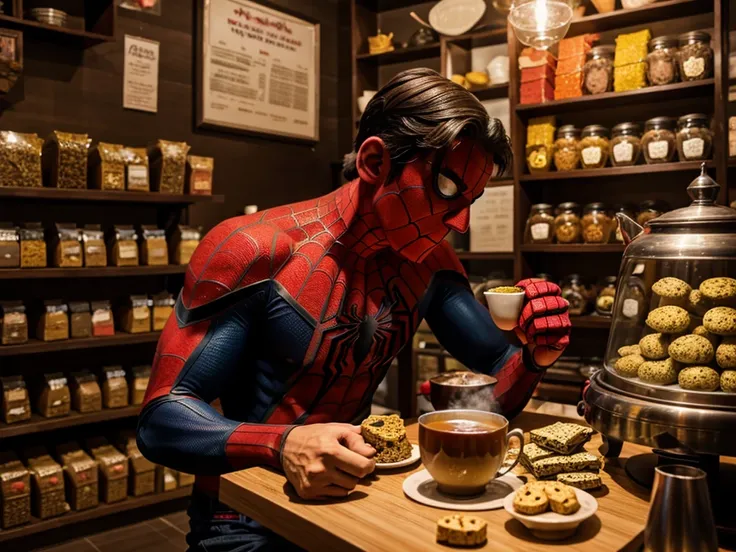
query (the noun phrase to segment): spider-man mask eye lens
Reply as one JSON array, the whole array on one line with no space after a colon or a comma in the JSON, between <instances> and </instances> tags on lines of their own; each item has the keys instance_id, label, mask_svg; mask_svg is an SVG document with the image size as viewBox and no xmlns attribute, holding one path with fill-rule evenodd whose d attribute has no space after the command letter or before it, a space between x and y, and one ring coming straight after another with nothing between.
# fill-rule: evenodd
<instances>
[{"instance_id":1,"label":"spider-man mask eye lens","mask_svg":"<svg viewBox=\"0 0 736 552\"><path fill-rule=\"evenodd\" d=\"M449 200L457 198L462 192L460 188L456 182L453 174L446 174L445 171L442 171L437 174L435 188L438 195L444 199Z\"/></svg>"}]
</instances>

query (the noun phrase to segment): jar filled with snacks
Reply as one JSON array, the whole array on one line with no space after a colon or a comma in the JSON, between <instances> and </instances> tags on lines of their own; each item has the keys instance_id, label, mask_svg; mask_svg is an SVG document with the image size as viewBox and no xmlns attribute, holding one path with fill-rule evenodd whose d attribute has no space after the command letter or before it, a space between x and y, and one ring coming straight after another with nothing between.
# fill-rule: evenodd
<instances>
[{"instance_id":1,"label":"jar filled with snacks","mask_svg":"<svg viewBox=\"0 0 736 552\"><path fill-rule=\"evenodd\" d=\"M75 224L71 223L56 223L52 230L52 238L54 242L54 266L62 268L77 267L82 267L83 261L81 235Z\"/></svg>"},{"instance_id":2,"label":"jar filled with snacks","mask_svg":"<svg viewBox=\"0 0 736 552\"><path fill-rule=\"evenodd\" d=\"M612 138L610 144L610 155L612 166L628 166L635 165L638 161L641 150L641 129L638 124L631 122L626 122L615 125L612 130Z\"/></svg>"},{"instance_id":3,"label":"jar filled with snacks","mask_svg":"<svg viewBox=\"0 0 736 552\"><path fill-rule=\"evenodd\" d=\"M214 161L213 157L193 156L191 155L187 157L186 187L187 193L195 195L212 195Z\"/></svg>"},{"instance_id":4,"label":"jar filled with snacks","mask_svg":"<svg viewBox=\"0 0 736 552\"><path fill-rule=\"evenodd\" d=\"M676 151L676 137L675 133L676 121L673 117L656 117L646 121L645 126L644 133L642 137L642 147L645 159L648 164L664 163L668 163L673 161Z\"/></svg>"},{"instance_id":5,"label":"jar filled with snacks","mask_svg":"<svg viewBox=\"0 0 736 552\"><path fill-rule=\"evenodd\" d=\"M583 68L584 78L584 90L586 94L594 95L604 93L612 90L614 64L614 47L611 45L601 45L592 48L587 54L587 60Z\"/></svg>"},{"instance_id":6,"label":"jar filled with snacks","mask_svg":"<svg viewBox=\"0 0 736 552\"><path fill-rule=\"evenodd\" d=\"M131 480L130 489L130 494L135 497L146 495L155 492L156 478L156 466L149 460L144 457L139 449L134 435L124 433L119 440L119 448L127 454L130 466L130 476Z\"/></svg>"},{"instance_id":7,"label":"jar filled with snacks","mask_svg":"<svg viewBox=\"0 0 736 552\"><path fill-rule=\"evenodd\" d=\"M42 152L43 140L35 134L26 134L7 131L0 131L0 187L43 187L42 170Z\"/></svg>"},{"instance_id":8,"label":"jar filled with snacks","mask_svg":"<svg viewBox=\"0 0 736 552\"><path fill-rule=\"evenodd\" d=\"M555 121L554 117L543 117L531 119L527 128L527 140L525 154L529 171L532 173L549 171L552 159L555 129Z\"/></svg>"},{"instance_id":9,"label":"jar filled with snacks","mask_svg":"<svg viewBox=\"0 0 736 552\"><path fill-rule=\"evenodd\" d=\"M84 413L97 412L102 410L102 395L100 387L94 374L88 371L80 371L71 374L71 384L72 406L77 412Z\"/></svg>"},{"instance_id":10,"label":"jar filled with snacks","mask_svg":"<svg viewBox=\"0 0 736 552\"><path fill-rule=\"evenodd\" d=\"M610 146L608 137L609 133L608 129L600 125L588 125L583 129L579 146L581 154L581 161L583 169L592 169L605 167L608 159Z\"/></svg>"},{"instance_id":11,"label":"jar filled with snacks","mask_svg":"<svg viewBox=\"0 0 736 552\"><path fill-rule=\"evenodd\" d=\"M92 334L94 337L111 336L115 333L113 317L111 306L109 301L105 300L100 301L92 301L90 307L92 314Z\"/></svg>"},{"instance_id":12,"label":"jar filled with snacks","mask_svg":"<svg viewBox=\"0 0 736 552\"><path fill-rule=\"evenodd\" d=\"M126 188L130 191L141 191L146 192L150 191L149 178L149 162L146 148L135 148L127 147L121 151L125 163L126 181Z\"/></svg>"},{"instance_id":13,"label":"jar filled with snacks","mask_svg":"<svg viewBox=\"0 0 736 552\"><path fill-rule=\"evenodd\" d=\"M617 243L624 243L624 240L619 223L615 216L616 213L621 213L632 219L636 219L636 206L632 204L628 203L626 204L618 204L614 206L613 211L614 215L613 220L615 227L615 231L613 235L613 241Z\"/></svg>"},{"instance_id":14,"label":"jar filled with snacks","mask_svg":"<svg viewBox=\"0 0 736 552\"><path fill-rule=\"evenodd\" d=\"M70 323L70 333L72 338L88 338L92 336L92 316L89 302L85 301L69 301Z\"/></svg>"},{"instance_id":15,"label":"jar filled with snacks","mask_svg":"<svg viewBox=\"0 0 736 552\"><path fill-rule=\"evenodd\" d=\"M25 307L22 301L16 300L12 301L4 301L0 302L0 321L2 340L2 345L14 345L26 343L28 340L28 321Z\"/></svg>"},{"instance_id":16,"label":"jar filled with snacks","mask_svg":"<svg viewBox=\"0 0 736 552\"><path fill-rule=\"evenodd\" d=\"M541 203L532 205L529 216L526 223L524 238L524 243L529 244L549 244L553 243L555 232L554 226L555 218L553 214L553 206L549 204Z\"/></svg>"},{"instance_id":17,"label":"jar filled with snacks","mask_svg":"<svg viewBox=\"0 0 736 552\"><path fill-rule=\"evenodd\" d=\"M549 171L552 159L553 146L545 145L534 145L530 146L526 146L526 159L528 168L530 173L541 173Z\"/></svg>"},{"instance_id":18,"label":"jar filled with snacks","mask_svg":"<svg viewBox=\"0 0 736 552\"><path fill-rule=\"evenodd\" d=\"M0 223L0 268L15 268L20 266L20 250L18 229L11 223Z\"/></svg>"},{"instance_id":19,"label":"jar filled with snacks","mask_svg":"<svg viewBox=\"0 0 736 552\"><path fill-rule=\"evenodd\" d=\"M649 83L653 86L670 84L676 82L678 78L679 69L678 64L678 38L675 36L661 36L653 39L649 42L649 52L647 56L648 67L647 74Z\"/></svg>"},{"instance_id":20,"label":"jar filled with snacks","mask_svg":"<svg viewBox=\"0 0 736 552\"><path fill-rule=\"evenodd\" d=\"M555 165L558 171L568 171L578 169L580 162L580 151L579 147L580 137L580 130L573 125L564 125L557 130L556 140L554 144L554 159Z\"/></svg>"},{"instance_id":21,"label":"jar filled with snacks","mask_svg":"<svg viewBox=\"0 0 736 552\"><path fill-rule=\"evenodd\" d=\"M88 224L81 230L84 255L84 267L103 267L107 266L107 251L104 239L104 234L100 225Z\"/></svg>"},{"instance_id":22,"label":"jar filled with snacks","mask_svg":"<svg viewBox=\"0 0 736 552\"><path fill-rule=\"evenodd\" d=\"M39 221L34 223L27 223L22 227L18 231L20 242L20 264L21 268L42 268L47 266L47 249L44 237L44 229Z\"/></svg>"},{"instance_id":23,"label":"jar filled with snacks","mask_svg":"<svg viewBox=\"0 0 736 552\"><path fill-rule=\"evenodd\" d=\"M61 372L43 374L40 391L38 395L37 410L44 417L49 418L65 416L70 413L71 401L71 396L67 379Z\"/></svg>"},{"instance_id":24,"label":"jar filled with snacks","mask_svg":"<svg viewBox=\"0 0 736 552\"><path fill-rule=\"evenodd\" d=\"M165 230L159 228L155 226L142 225L141 230L141 260L143 265L148 266L160 266L168 264L168 248L166 239Z\"/></svg>"},{"instance_id":25,"label":"jar filled with snacks","mask_svg":"<svg viewBox=\"0 0 736 552\"><path fill-rule=\"evenodd\" d=\"M665 212L669 210L669 208L666 203L656 200L647 200L640 203L637 218L637 223L642 226L648 222L660 216Z\"/></svg>"},{"instance_id":26,"label":"jar filled with snacks","mask_svg":"<svg viewBox=\"0 0 736 552\"><path fill-rule=\"evenodd\" d=\"M612 229L612 221L606 211L606 207L604 203L596 202L594 203L586 204L581 222L582 226L582 235L584 243L590 243L601 244L609 242Z\"/></svg>"},{"instance_id":27,"label":"jar filled with snacks","mask_svg":"<svg viewBox=\"0 0 736 552\"><path fill-rule=\"evenodd\" d=\"M693 161L709 159L711 155L713 134L709 126L709 118L704 114L689 114L679 118L678 122L677 143L678 154L681 161Z\"/></svg>"},{"instance_id":28,"label":"jar filled with snacks","mask_svg":"<svg viewBox=\"0 0 736 552\"><path fill-rule=\"evenodd\" d=\"M679 36L679 57L680 74L683 81L694 81L708 78L712 75L713 65L713 51L710 45L711 38L708 33L701 31L692 31Z\"/></svg>"},{"instance_id":29,"label":"jar filled with snacks","mask_svg":"<svg viewBox=\"0 0 736 552\"><path fill-rule=\"evenodd\" d=\"M56 188L75 189L87 189L88 152L91 141L87 134L79 134L54 131L45 142L43 152L43 160L44 170L48 176L48 185Z\"/></svg>"},{"instance_id":30,"label":"jar filled with snacks","mask_svg":"<svg viewBox=\"0 0 736 552\"><path fill-rule=\"evenodd\" d=\"M43 312L39 320L38 329L36 337L45 342L69 339L69 326L68 305L59 300L48 300L44 302Z\"/></svg>"},{"instance_id":31,"label":"jar filled with snacks","mask_svg":"<svg viewBox=\"0 0 736 552\"><path fill-rule=\"evenodd\" d=\"M0 528L8 529L28 523L31 519L31 489L29 472L12 451L5 450L0 453Z\"/></svg>"},{"instance_id":32,"label":"jar filled with snacks","mask_svg":"<svg viewBox=\"0 0 736 552\"><path fill-rule=\"evenodd\" d=\"M163 330L165 325L173 311L175 302L171 293L166 292L162 292L153 296L152 301L153 305L152 310L152 321L153 331L159 331Z\"/></svg>"},{"instance_id":33,"label":"jar filled with snacks","mask_svg":"<svg viewBox=\"0 0 736 552\"><path fill-rule=\"evenodd\" d=\"M120 327L127 333L145 333L151 331L151 311L149 303L150 301L146 295L131 295L128 299L127 304L122 308L121 313Z\"/></svg>"},{"instance_id":34,"label":"jar filled with snacks","mask_svg":"<svg viewBox=\"0 0 736 552\"><path fill-rule=\"evenodd\" d=\"M130 395L130 405L141 405L143 402L150 378L151 368L150 366L136 366L131 369Z\"/></svg>"},{"instance_id":35,"label":"jar filled with snacks","mask_svg":"<svg viewBox=\"0 0 736 552\"><path fill-rule=\"evenodd\" d=\"M96 189L120 191L125 189L125 158L122 145L100 142L90 151L90 167L92 187Z\"/></svg>"},{"instance_id":36,"label":"jar filled with snacks","mask_svg":"<svg viewBox=\"0 0 736 552\"><path fill-rule=\"evenodd\" d=\"M40 519L46 519L67 513L70 508L66 501L62 467L49 455L44 446L31 448L26 454L28 468L32 479L32 486L34 490L33 515Z\"/></svg>"},{"instance_id":37,"label":"jar filled with snacks","mask_svg":"<svg viewBox=\"0 0 736 552\"><path fill-rule=\"evenodd\" d=\"M67 484L67 495L69 499L69 504L72 510L79 511L96 507L99 503L99 487L97 463L73 441L56 446L56 453L66 475L65 479Z\"/></svg>"},{"instance_id":38,"label":"jar filled with snacks","mask_svg":"<svg viewBox=\"0 0 736 552\"><path fill-rule=\"evenodd\" d=\"M584 286L580 275L576 274L569 274L563 281L561 287L562 297L568 301L569 305L569 315L574 316L580 316L585 314L588 309L588 296L589 292Z\"/></svg>"},{"instance_id":39,"label":"jar filled with snacks","mask_svg":"<svg viewBox=\"0 0 736 552\"><path fill-rule=\"evenodd\" d=\"M577 203L571 202L566 202L559 205L556 210L556 215L554 223L556 242L562 244L579 243L581 239L582 229L580 217L580 207Z\"/></svg>"},{"instance_id":40,"label":"jar filled with snacks","mask_svg":"<svg viewBox=\"0 0 736 552\"><path fill-rule=\"evenodd\" d=\"M186 159L190 146L183 142L174 142L166 140L158 140L150 150L150 164L151 184L154 191L171 194L183 194L186 169Z\"/></svg>"},{"instance_id":41,"label":"jar filled with snacks","mask_svg":"<svg viewBox=\"0 0 736 552\"><path fill-rule=\"evenodd\" d=\"M169 245L173 251L173 264L180 265L188 264L195 250L199 244L201 237L201 233L198 229L182 225L178 225L175 230Z\"/></svg>"},{"instance_id":42,"label":"jar filled with snacks","mask_svg":"<svg viewBox=\"0 0 736 552\"><path fill-rule=\"evenodd\" d=\"M18 375L0 377L0 386L2 389L2 419L7 424L28 420L31 416L30 400L25 381L22 376Z\"/></svg>"},{"instance_id":43,"label":"jar filled with snacks","mask_svg":"<svg viewBox=\"0 0 736 552\"><path fill-rule=\"evenodd\" d=\"M597 298L596 296L595 307L596 313L603 316L611 316L616 293L616 288L617 276L609 276L604 278L599 287Z\"/></svg>"},{"instance_id":44,"label":"jar filled with snacks","mask_svg":"<svg viewBox=\"0 0 736 552\"><path fill-rule=\"evenodd\" d=\"M108 252L111 266L139 266L138 236L133 226L127 225L115 225L110 235Z\"/></svg>"},{"instance_id":45,"label":"jar filled with snacks","mask_svg":"<svg viewBox=\"0 0 736 552\"><path fill-rule=\"evenodd\" d=\"M103 438L94 438L87 441L87 447L91 455L98 463L99 468L100 490L101 501L108 504L126 500L128 492L128 464L126 456L111 445Z\"/></svg>"},{"instance_id":46,"label":"jar filled with snacks","mask_svg":"<svg viewBox=\"0 0 736 552\"><path fill-rule=\"evenodd\" d=\"M103 404L104 408L119 408L128 406L128 387L125 372L121 366L110 366L102 369L100 377L102 390Z\"/></svg>"}]
</instances>

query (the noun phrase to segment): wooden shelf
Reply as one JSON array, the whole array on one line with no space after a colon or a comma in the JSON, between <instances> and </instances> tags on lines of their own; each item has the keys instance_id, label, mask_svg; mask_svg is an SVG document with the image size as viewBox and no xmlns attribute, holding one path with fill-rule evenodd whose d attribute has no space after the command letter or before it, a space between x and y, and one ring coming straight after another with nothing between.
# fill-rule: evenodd
<instances>
[{"instance_id":1,"label":"wooden shelf","mask_svg":"<svg viewBox=\"0 0 736 552\"><path fill-rule=\"evenodd\" d=\"M72 411L69 415L55 418L46 418L34 413L29 421L7 424L0 423L0 439L50 431L64 428L135 417L139 415L141 406L129 406L124 408L112 409L104 409L98 412L80 414L79 412Z\"/></svg>"},{"instance_id":2,"label":"wooden shelf","mask_svg":"<svg viewBox=\"0 0 736 552\"><path fill-rule=\"evenodd\" d=\"M581 316L570 316L571 323L573 328L607 329L610 329L611 325L611 319L612 318L598 315L585 315Z\"/></svg>"},{"instance_id":3,"label":"wooden shelf","mask_svg":"<svg viewBox=\"0 0 736 552\"><path fill-rule=\"evenodd\" d=\"M140 497L129 497L123 501L111 504L101 504L97 507L81 511L73 511L54 518L43 520L32 518L32 522L26 525L6 530L0 530L0 542L21 538L70 525L100 518L111 515L131 510L189 497L192 491L191 485L167 492L148 495Z\"/></svg>"},{"instance_id":4,"label":"wooden shelf","mask_svg":"<svg viewBox=\"0 0 736 552\"><path fill-rule=\"evenodd\" d=\"M516 105L516 112L524 116L533 117L573 111L593 111L598 109L615 108L637 104L654 103L703 97L712 97L715 80L711 78L698 81L681 82L668 85L654 86L626 92L610 92L594 95L587 95L579 97L534 104Z\"/></svg>"},{"instance_id":5,"label":"wooden shelf","mask_svg":"<svg viewBox=\"0 0 736 552\"><path fill-rule=\"evenodd\" d=\"M360 53L356 55L356 59L360 61L387 64L398 63L428 58L437 57L440 55L440 43L432 43L419 46L415 46L406 48L396 48L392 51L378 54Z\"/></svg>"},{"instance_id":6,"label":"wooden shelf","mask_svg":"<svg viewBox=\"0 0 736 552\"><path fill-rule=\"evenodd\" d=\"M521 245L521 251L527 253L578 253L582 254L593 253L615 253L622 254L625 248L624 244L543 244L533 245Z\"/></svg>"},{"instance_id":7,"label":"wooden shelf","mask_svg":"<svg viewBox=\"0 0 736 552\"><path fill-rule=\"evenodd\" d=\"M458 251L456 254L459 260L465 260L502 261L513 261L515 257L514 253L492 253L474 252Z\"/></svg>"},{"instance_id":8,"label":"wooden shelf","mask_svg":"<svg viewBox=\"0 0 736 552\"><path fill-rule=\"evenodd\" d=\"M112 336L71 339L59 341L46 342L34 339L30 339L28 343L17 345L0 346L0 357L14 356L62 351L132 345L158 342L161 332L153 332L133 334L119 332Z\"/></svg>"},{"instance_id":9,"label":"wooden shelf","mask_svg":"<svg viewBox=\"0 0 736 552\"><path fill-rule=\"evenodd\" d=\"M483 89L471 90L472 93L481 101L506 98L508 97L509 89L509 84L506 83L491 85Z\"/></svg>"},{"instance_id":10,"label":"wooden shelf","mask_svg":"<svg viewBox=\"0 0 736 552\"><path fill-rule=\"evenodd\" d=\"M456 44L467 50L493 45L506 43L508 38L508 32L506 26L493 28L477 30L461 35L442 37L446 42Z\"/></svg>"},{"instance_id":11,"label":"wooden shelf","mask_svg":"<svg viewBox=\"0 0 736 552\"><path fill-rule=\"evenodd\" d=\"M656 2L639 8L626 10L620 9L604 14L597 13L572 22L567 36L573 36L590 32L600 32L637 25L645 25L653 22L713 12L713 2L702 0L670 0Z\"/></svg>"},{"instance_id":12,"label":"wooden shelf","mask_svg":"<svg viewBox=\"0 0 736 552\"><path fill-rule=\"evenodd\" d=\"M553 180L564 180L586 178L584 179L610 177L620 177L629 175L674 172L682 172L691 171L695 173L699 173L702 161L689 161L687 162L680 162L656 164L647 164L622 167L607 167L599 169L585 169L569 171L553 171L545 173L524 174L520 178L520 182L533 182ZM711 169L715 166L713 161L706 161L706 166Z\"/></svg>"},{"instance_id":13,"label":"wooden shelf","mask_svg":"<svg viewBox=\"0 0 736 552\"><path fill-rule=\"evenodd\" d=\"M77 29L50 25L27 19L0 14L0 23L4 26L22 30L26 32L42 35L64 41L73 40L81 40L86 47L105 42L110 42L115 41L115 37L110 35L100 34Z\"/></svg>"},{"instance_id":14,"label":"wooden shelf","mask_svg":"<svg viewBox=\"0 0 736 552\"><path fill-rule=\"evenodd\" d=\"M137 203L180 204L184 205L198 203L224 203L224 195L193 195L185 194L179 195L153 192L105 191L91 189L79 190L38 187L19 188L5 187L0 187L0 199L28 199L54 201L112 202Z\"/></svg>"},{"instance_id":15,"label":"wooden shelf","mask_svg":"<svg viewBox=\"0 0 736 552\"><path fill-rule=\"evenodd\" d=\"M0 280L27 279L45 279L78 278L118 277L137 276L151 276L185 274L187 265L167 265L165 266L112 267L70 268L22 268L0 269Z\"/></svg>"}]
</instances>

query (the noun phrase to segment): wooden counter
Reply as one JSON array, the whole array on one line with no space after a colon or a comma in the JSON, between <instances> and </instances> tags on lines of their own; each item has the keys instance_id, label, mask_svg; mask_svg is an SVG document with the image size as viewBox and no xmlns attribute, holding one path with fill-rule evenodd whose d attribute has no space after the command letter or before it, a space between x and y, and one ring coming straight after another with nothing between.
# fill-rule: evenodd
<instances>
[{"instance_id":1,"label":"wooden counter","mask_svg":"<svg viewBox=\"0 0 736 552\"><path fill-rule=\"evenodd\" d=\"M310 503L299 499L281 474L262 468L254 468L222 476L220 491L220 500L310 551L409 551L450 550L435 542L435 523L443 514L451 512L421 505L405 497L402 489L403 479L423 468L419 462L412 468L394 473L380 471L360 484L348 498ZM563 547L570 550L595 552L619 550L643 530L648 512L649 491L637 486L624 474L622 459L651 450L637 445L625 444L620 459L607 461L602 475L605 487L593 493L600 503L597 514L583 523L574 537L560 543L539 541L503 509L472 513L488 520L488 544L476 550L510 551L546 551ZM527 430L556 422L559 418L525 411L511 425ZM597 434L585 448L596 454L602 439ZM407 427L409 439L416 443L417 424ZM519 476L527 472L519 465L515 471Z\"/></svg>"}]
</instances>

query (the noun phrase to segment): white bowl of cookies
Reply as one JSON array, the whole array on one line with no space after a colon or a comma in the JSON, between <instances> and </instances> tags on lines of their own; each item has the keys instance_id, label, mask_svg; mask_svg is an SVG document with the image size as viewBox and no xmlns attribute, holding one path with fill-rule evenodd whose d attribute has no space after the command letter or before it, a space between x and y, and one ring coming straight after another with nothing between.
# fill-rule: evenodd
<instances>
[{"instance_id":1,"label":"white bowl of cookies","mask_svg":"<svg viewBox=\"0 0 736 552\"><path fill-rule=\"evenodd\" d=\"M595 498L587 492L564 484L557 481L527 483L516 492L509 494L504 501L504 508L513 517L522 523L536 538L548 540L559 540L567 538L573 535L581 523L595 514L598 508L598 504Z\"/></svg>"}]
</instances>

